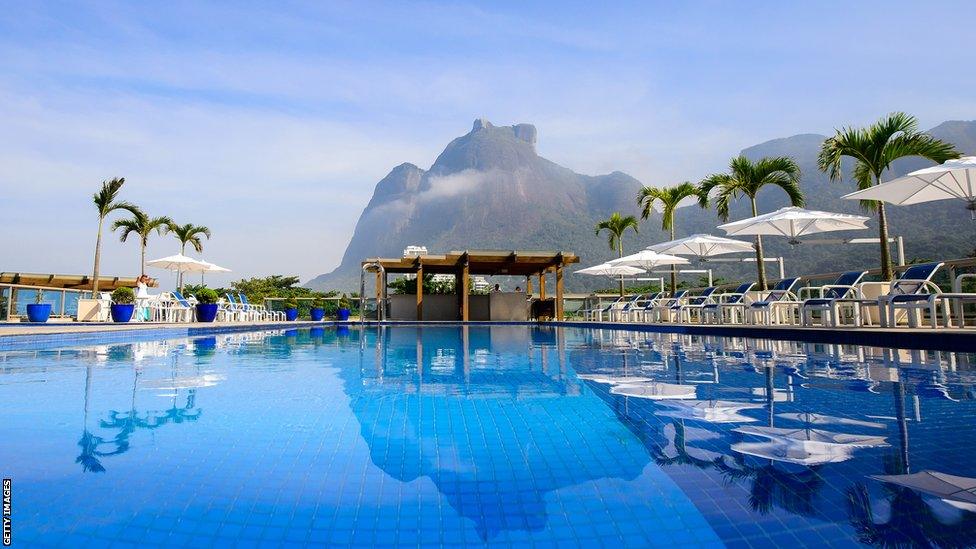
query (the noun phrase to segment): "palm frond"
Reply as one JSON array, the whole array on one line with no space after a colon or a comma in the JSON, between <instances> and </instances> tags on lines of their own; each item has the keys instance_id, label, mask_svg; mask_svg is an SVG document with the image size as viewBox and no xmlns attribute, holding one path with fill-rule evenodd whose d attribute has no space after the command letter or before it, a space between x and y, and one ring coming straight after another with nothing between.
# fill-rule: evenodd
<instances>
[{"instance_id":1,"label":"palm frond","mask_svg":"<svg viewBox=\"0 0 976 549\"><path fill-rule=\"evenodd\" d=\"M114 178L110 180L103 181L101 189L93 195L93 201L97 208L101 217L105 216L111 211L106 209L113 203L116 197L125 181L125 178Z\"/></svg>"},{"instance_id":2,"label":"palm frond","mask_svg":"<svg viewBox=\"0 0 976 549\"><path fill-rule=\"evenodd\" d=\"M891 163L896 159L915 156L924 158L940 164L951 159L959 158L962 154L952 144L938 139L930 135L922 133L905 133L890 140L884 150L884 167L889 168Z\"/></svg>"},{"instance_id":3,"label":"palm frond","mask_svg":"<svg viewBox=\"0 0 976 549\"><path fill-rule=\"evenodd\" d=\"M122 231L119 238L120 242L126 242L129 235L132 234L140 234L140 226L137 219L119 219L114 222L111 228L112 232L122 229Z\"/></svg>"},{"instance_id":4,"label":"palm frond","mask_svg":"<svg viewBox=\"0 0 976 549\"><path fill-rule=\"evenodd\" d=\"M859 161L855 164L852 177L858 189L863 190L871 187L874 183L874 176L869 166L863 162ZM869 213L877 212L878 208L878 202L871 200L860 200L859 205L862 210Z\"/></svg>"}]
</instances>

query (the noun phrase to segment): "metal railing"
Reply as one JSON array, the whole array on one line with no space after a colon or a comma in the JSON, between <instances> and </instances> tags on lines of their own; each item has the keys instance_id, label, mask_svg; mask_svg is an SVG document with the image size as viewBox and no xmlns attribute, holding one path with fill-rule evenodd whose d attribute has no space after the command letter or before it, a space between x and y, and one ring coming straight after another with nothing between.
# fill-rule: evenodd
<instances>
[{"instance_id":1,"label":"metal railing","mask_svg":"<svg viewBox=\"0 0 976 549\"><path fill-rule=\"evenodd\" d=\"M36 303L36 296L38 291L42 292L41 303L48 303L52 305L52 316L63 317L70 317L77 316L78 300L91 297L90 290L79 290L73 289L13 284L0 284L0 321L8 321L15 317L26 316L26 305Z\"/></svg>"},{"instance_id":2,"label":"metal railing","mask_svg":"<svg viewBox=\"0 0 976 549\"><path fill-rule=\"evenodd\" d=\"M942 261L943 267L932 279L943 291L960 292L964 290L963 285L965 281L976 277L976 258L962 258ZM811 274L799 276L801 286L820 286L833 283L840 275L853 269L846 271L841 271ZM602 292L589 295L589 298L597 297L597 307L602 307L606 301L616 300L620 295L615 292ZM867 269L865 281L872 280L880 280L881 268ZM731 281L717 286L719 292L734 288L739 285L742 281ZM912 264L893 266L894 273L899 273L913 266ZM704 290L704 286L681 289L688 289L690 294L694 294ZM770 287L778 281L778 279L770 279L768 283Z\"/></svg>"}]
</instances>

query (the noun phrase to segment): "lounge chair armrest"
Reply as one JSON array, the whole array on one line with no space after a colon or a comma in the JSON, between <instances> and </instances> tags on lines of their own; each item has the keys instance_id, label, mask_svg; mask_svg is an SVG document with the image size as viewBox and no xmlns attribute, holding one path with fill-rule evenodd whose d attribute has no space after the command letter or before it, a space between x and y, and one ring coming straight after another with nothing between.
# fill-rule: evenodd
<instances>
[{"instance_id":1,"label":"lounge chair armrest","mask_svg":"<svg viewBox=\"0 0 976 549\"><path fill-rule=\"evenodd\" d=\"M810 299L814 297L823 298L824 292L824 286L806 286L808 287L803 287L798 290L797 295L798 297L802 297L806 294L816 294L816 296L810 295L804 299Z\"/></svg>"},{"instance_id":2,"label":"lounge chair armrest","mask_svg":"<svg viewBox=\"0 0 976 549\"><path fill-rule=\"evenodd\" d=\"M952 284L952 292L958 294L962 293L962 285L964 280L968 278L972 278L976 279L976 273L963 273L956 277Z\"/></svg>"}]
</instances>

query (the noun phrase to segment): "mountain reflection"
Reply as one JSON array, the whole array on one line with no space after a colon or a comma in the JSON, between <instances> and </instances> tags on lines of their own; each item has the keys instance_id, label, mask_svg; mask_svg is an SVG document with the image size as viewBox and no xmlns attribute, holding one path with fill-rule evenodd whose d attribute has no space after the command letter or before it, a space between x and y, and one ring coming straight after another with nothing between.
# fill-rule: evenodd
<instances>
[{"instance_id":1,"label":"mountain reflection","mask_svg":"<svg viewBox=\"0 0 976 549\"><path fill-rule=\"evenodd\" d=\"M648 462L615 457L631 455L635 441L628 431L608 414L597 399L582 397L577 380L567 368L563 343L553 329L441 327L405 328L370 330L364 336L376 344L364 346L361 371L342 370L341 374L374 464L402 483L428 477L456 513L473 521L482 540L491 540L500 530L541 530L547 526L547 493L600 478L635 479ZM588 418L584 427L580 418Z\"/></svg>"}]
</instances>

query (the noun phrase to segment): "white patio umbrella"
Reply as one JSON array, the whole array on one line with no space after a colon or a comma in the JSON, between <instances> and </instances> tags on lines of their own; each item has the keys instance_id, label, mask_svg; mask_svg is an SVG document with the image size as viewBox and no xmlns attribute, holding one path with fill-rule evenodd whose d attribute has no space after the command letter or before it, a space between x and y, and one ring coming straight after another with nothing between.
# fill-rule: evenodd
<instances>
[{"instance_id":1,"label":"white patio umbrella","mask_svg":"<svg viewBox=\"0 0 976 549\"><path fill-rule=\"evenodd\" d=\"M204 274L210 272L231 272L231 270L227 268L205 261L199 261L207 267L201 271L201 284L205 283L204 282Z\"/></svg>"},{"instance_id":2,"label":"white patio umbrella","mask_svg":"<svg viewBox=\"0 0 976 549\"><path fill-rule=\"evenodd\" d=\"M605 276L613 278L619 276L632 276L644 272L644 270L636 267L621 265L613 265L609 263L603 263L601 264L575 271L576 274L582 274L594 276Z\"/></svg>"},{"instance_id":3,"label":"white patio umbrella","mask_svg":"<svg viewBox=\"0 0 976 549\"><path fill-rule=\"evenodd\" d=\"M729 235L776 235L788 237L790 245L800 243L799 237L816 233L849 230L860 230L867 229L866 224L868 217L822 211L808 210L797 207L786 207L773 212L717 226Z\"/></svg>"},{"instance_id":4,"label":"white patio umbrella","mask_svg":"<svg viewBox=\"0 0 976 549\"><path fill-rule=\"evenodd\" d=\"M976 156L969 156L958 159L948 160L943 164L919 170L876 186L845 195L841 198L856 200L871 200L882 201L898 205L909 205L940 200L955 199L964 201L967 209L971 212L971 219L976 220Z\"/></svg>"},{"instance_id":5,"label":"white patio umbrella","mask_svg":"<svg viewBox=\"0 0 976 549\"><path fill-rule=\"evenodd\" d=\"M638 267L645 270L650 270L659 266L668 265L689 264L687 259L673 255L664 254L651 250L646 249L633 254L609 261L609 265L622 266Z\"/></svg>"},{"instance_id":6,"label":"white patio umbrella","mask_svg":"<svg viewBox=\"0 0 976 549\"><path fill-rule=\"evenodd\" d=\"M201 272L207 270L207 264L189 257L182 254L176 254L166 257L147 261L147 265L153 267L166 270L175 271L179 274L180 288L182 291L182 273L187 272Z\"/></svg>"},{"instance_id":7,"label":"white patio umbrella","mask_svg":"<svg viewBox=\"0 0 976 549\"><path fill-rule=\"evenodd\" d=\"M869 475L872 479L905 487L939 498L961 509L972 511L976 508L976 478L952 475L935 471L928 470L913 474L893 475Z\"/></svg>"},{"instance_id":8,"label":"white patio umbrella","mask_svg":"<svg viewBox=\"0 0 976 549\"><path fill-rule=\"evenodd\" d=\"M679 256L692 256L704 261L713 256L735 253L755 251L753 243L705 234L696 234L691 236L662 243L650 246L647 249L652 251Z\"/></svg>"}]
</instances>

